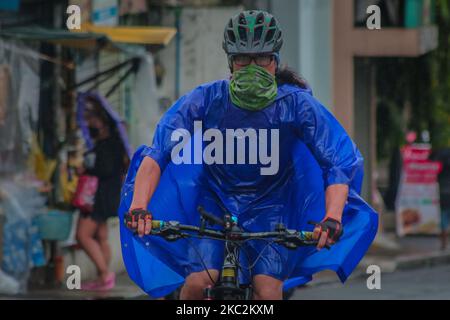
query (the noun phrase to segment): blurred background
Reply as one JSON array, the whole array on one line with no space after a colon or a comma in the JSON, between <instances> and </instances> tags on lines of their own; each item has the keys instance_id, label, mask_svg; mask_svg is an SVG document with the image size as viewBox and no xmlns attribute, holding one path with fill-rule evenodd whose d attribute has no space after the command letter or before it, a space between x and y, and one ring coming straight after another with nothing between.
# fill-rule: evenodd
<instances>
[{"instance_id":1,"label":"blurred background","mask_svg":"<svg viewBox=\"0 0 450 320\"><path fill-rule=\"evenodd\" d=\"M101 97L101 106L122 130L121 137L129 153L142 144L150 144L155 126L162 114L182 95L202 83L228 77L229 71L226 56L222 49L223 30L228 18L244 9L264 9L275 15L283 27L284 42L280 61L302 75L312 88L314 94L337 118L356 142L365 158L365 175L363 195L380 214L380 231L372 247L345 290L335 284L338 278L326 272L320 274L312 285L295 291L293 298L422 298L433 297L450 299L450 286L441 278L450 277L450 252L445 246L441 208L450 179L445 169L450 142L450 3L446 0L98 0L0 0L0 295L6 298L134 298L143 294L127 278L121 258L117 218L108 220L112 253L111 268L122 275L115 289L102 294L66 290L66 266L75 264L81 267L83 280L95 276L95 267L78 245L74 237L78 216L73 200L78 184L77 168L82 161L83 152L92 146L82 117L86 95ZM376 264L391 278L392 287L376 293L365 288L366 266ZM73 3L81 8L81 30L69 30L66 24L70 14L65 10ZM367 29L367 9L372 4L380 7L381 30Z\"/></svg>"}]
</instances>

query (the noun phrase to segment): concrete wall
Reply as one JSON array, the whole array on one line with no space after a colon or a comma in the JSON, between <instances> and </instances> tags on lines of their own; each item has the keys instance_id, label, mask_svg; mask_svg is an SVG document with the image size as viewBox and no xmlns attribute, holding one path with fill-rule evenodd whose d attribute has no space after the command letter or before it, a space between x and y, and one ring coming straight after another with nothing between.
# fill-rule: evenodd
<instances>
[{"instance_id":1,"label":"concrete wall","mask_svg":"<svg viewBox=\"0 0 450 320\"><path fill-rule=\"evenodd\" d=\"M281 51L282 61L299 73L308 81L312 88L315 96L328 108L333 109L332 100L332 36L331 32L332 16L332 0L277 0L271 2L272 13L277 17L283 29L284 43Z\"/></svg>"},{"instance_id":2,"label":"concrete wall","mask_svg":"<svg viewBox=\"0 0 450 320\"><path fill-rule=\"evenodd\" d=\"M354 117L355 121L354 126L354 140L358 147L364 158L364 169L365 175L363 185L362 195L366 200L371 201L372 195L373 174L375 166L375 130L374 126L376 126L374 110L375 106L373 101L374 97L373 87L374 85L374 72L369 59L365 58L354 58L355 70L355 94Z\"/></svg>"},{"instance_id":3,"label":"concrete wall","mask_svg":"<svg viewBox=\"0 0 450 320\"><path fill-rule=\"evenodd\" d=\"M225 78L229 76L229 70L226 55L222 48L222 43L224 28L229 18L233 15L241 11L240 7L216 7L212 8L184 8L181 15L181 40L180 87L180 95L182 95L203 83ZM176 38L168 46L157 54L165 69L165 76L162 84L158 89L161 97L169 97L175 101L176 61ZM173 12L169 12L169 14L163 19L166 26L174 26L175 20Z\"/></svg>"},{"instance_id":4,"label":"concrete wall","mask_svg":"<svg viewBox=\"0 0 450 320\"><path fill-rule=\"evenodd\" d=\"M277 19L282 27L283 35L283 46L280 52L282 63L287 65L294 70L298 72L304 72L300 70L300 1L284 0L278 0L276 1L272 1L271 8L272 13Z\"/></svg>"},{"instance_id":5,"label":"concrete wall","mask_svg":"<svg viewBox=\"0 0 450 320\"><path fill-rule=\"evenodd\" d=\"M331 9L332 5L330 0L300 0L300 72L309 82L313 89L315 96L326 106L333 110L332 99L332 79L331 75L332 71L331 60L332 53L331 28L332 14Z\"/></svg>"}]
</instances>

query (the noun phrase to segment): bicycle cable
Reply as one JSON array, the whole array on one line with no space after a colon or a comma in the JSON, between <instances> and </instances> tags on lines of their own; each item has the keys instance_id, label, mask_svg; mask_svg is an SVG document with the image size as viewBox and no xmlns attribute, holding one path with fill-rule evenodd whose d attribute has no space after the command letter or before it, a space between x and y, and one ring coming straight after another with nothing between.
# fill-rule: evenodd
<instances>
[{"instance_id":1,"label":"bicycle cable","mask_svg":"<svg viewBox=\"0 0 450 320\"><path fill-rule=\"evenodd\" d=\"M258 261L261 259L262 255L266 249L266 248L270 246L279 256L281 259L282 255L276 247L272 245L276 244L274 240L270 240L263 238L255 238L253 239L244 240L244 242L246 242L252 240L262 240L268 242L260 252L254 261L249 267L245 267L241 266L241 267L246 269L251 272L251 269L253 269ZM244 247L240 245L240 248L243 249ZM246 258L249 260L251 259ZM246 252L246 250L243 251Z\"/></svg>"},{"instance_id":2,"label":"bicycle cable","mask_svg":"<svg viewBox=\"0 0 450 320\"><path fill-rule=\"evenodd\" d=\"M206 272L208 276L211 281L211 282L214 286L216 283L216 281L214 281L201 255L197 249L195 245L192 244L190 239L186 237L183 237L181 238L187 240L188 244L193 248L195 252L198 256L202 265Z\"/></svg>"}]
</instances>

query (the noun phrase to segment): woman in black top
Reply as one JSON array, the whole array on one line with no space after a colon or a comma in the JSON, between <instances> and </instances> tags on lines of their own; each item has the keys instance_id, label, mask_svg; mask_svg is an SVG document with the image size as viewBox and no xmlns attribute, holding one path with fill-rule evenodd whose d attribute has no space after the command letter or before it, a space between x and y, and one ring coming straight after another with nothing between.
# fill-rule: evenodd
<instances>
[{"instance_id":1,"label":"woman in black top","mask_svg":"<svg viewBox=\"0 0 450 320\"><path fill-rule=\"evenodd\" d=\"M96 101L90 100L87 104L87 110L85 114L85 119L88 125L91 138L96 142L94 148L85 154L84 173L98 178L98 188L95 196L93 209L92 213L81 212L77 230L77 239L79 243L95 264L98 272L98 279L92 282L83 284L82 288L86 290L107 290L113 288L115 284L115 274L108 269L111 256L111 252L108 241L107 219L117 215L117 209L119 205L122 181L126 168L125 162L126 156L125 149L118 135L113 121Z\"/></svg>"}]
</instances>

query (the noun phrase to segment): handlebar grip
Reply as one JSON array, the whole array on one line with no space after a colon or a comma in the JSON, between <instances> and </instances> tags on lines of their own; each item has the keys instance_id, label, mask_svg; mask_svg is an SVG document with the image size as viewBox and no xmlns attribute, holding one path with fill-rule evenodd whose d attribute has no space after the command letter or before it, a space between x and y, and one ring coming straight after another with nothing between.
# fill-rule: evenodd
<instances>
[{"instance_id":1,"label":"handlebar grip","mask_svg":"<svg viewBox=\"0 0 450 320\"><path fill-rule=\"evenodd\" d=\"M304 238L304 240L310 241L314 241L313 236L313 232L305 231L303 231L302 234Z\"/></svg>"},{"instance_id":2,"label":"handlebar grip","mask_svg":"<svg viewBox=\"0 0 450 320\"><path fill-rule=\"evenodd\" d=\"M161 229L164 225L164 221L160 220L152 220L152 229Z\"/></svg>"},{"instance_id":3,"label":"handlebar grip","mask_svg":"<svg viewBox=\"0 0 450 320\"><path fill-rule=\"evenodd\" d=\"M317 240L314 240L313 235L315 233L307 231L303 231L302 233L301 231L301 239L302 237L304 241L310 241L315 243L319 243L318 242ZM324 247L327 249L331 249L331 248L327 243Z\"/></svg>"}]
</instances>

